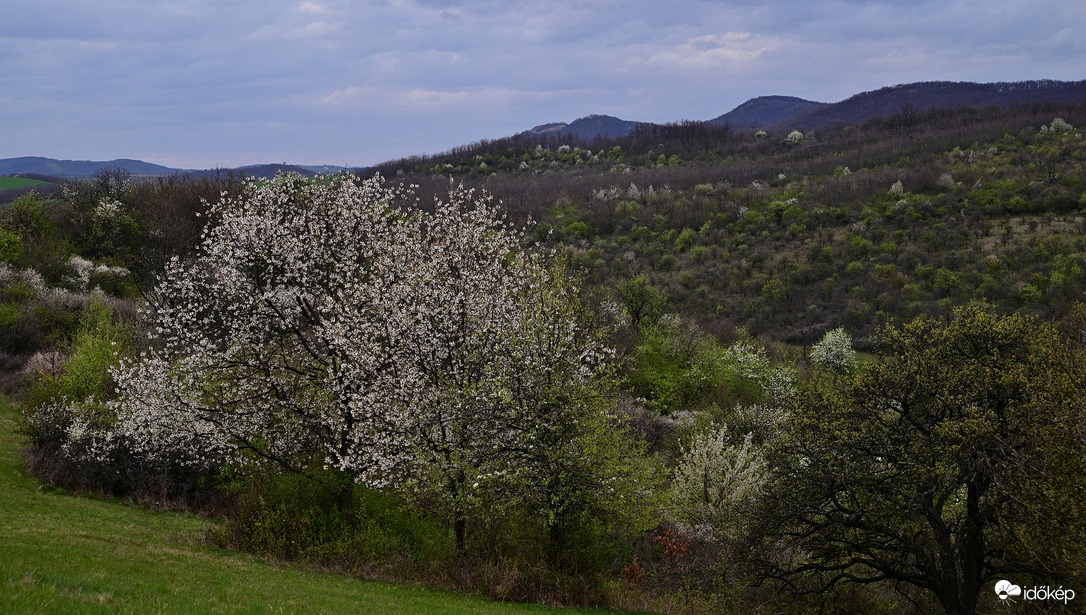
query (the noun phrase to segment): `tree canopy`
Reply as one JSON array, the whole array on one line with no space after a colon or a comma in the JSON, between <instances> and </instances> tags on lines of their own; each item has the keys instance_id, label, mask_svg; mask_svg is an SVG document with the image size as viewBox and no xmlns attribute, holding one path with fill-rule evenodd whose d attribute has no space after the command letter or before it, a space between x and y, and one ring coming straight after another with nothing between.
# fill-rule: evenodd
<instances>
[{"instance_id":1,"label":"tree canopy","mask_svg":"<svg viewBox=\"0 0 1086 615\"><path fill-rule=\"evenodd\" d=\"M211 221L193 259L173 258L148 300L153 343L147 354L116 369L117 399L110 404L116 419L93 425L81 421L75 438L90 442L85 449L104 457L121 450L152 460L198 468L265 463L309 476L337 476L346 506L356 482L377 488L410 482L437 495L450 513L458 549L464 549L467 515L484 493L500 494L505 502L530 511L550 529L555 561L569 529L591 520L590 512L607 509L610 526L641 509L628 503L621 512L609 503L628 497L652 473L626 441L621 421L613 413L611 354L575 283L561 264L525 249L523 233L506 225L487 196L456 188L426 211L416 205L405 186L388 186L378 177L363 181L341 176L322 183L287 174L210 207Z\"/></svg>"},{"instance_id":2,"label":"tree canopy","mask_svg":"<svg viewBox=\"0 0 1086 615\"><path fill-rule=\"evenodd\" d=\"M1023 543L1043 532L1082 526L1082 506L1051 506L1053 498L1066 504L1082 486L1084 444L1081 366L1074 362L1058 329L1019 315L999 317L974 307L959 309L950 321L925 318L882 332L882 353L877 362L849 379L814 380L802 389L773 458L773 495L767 501L775 527L769 534L783 537L796 547L793 558L771 564L780 576L793 579L796 573L814 574L827 587L843 581L866 583L887 580L928 590L949 613L974 613L982 586L1000 575L1032 573L1038 579L1065 580L1076 574L1059 555L1039 542ZM1024 486L1050 494L1047 507L1020 496ZM1039 562L1040 550L1055 558ZM1021 557L1030 548L1035 557Z\"/></svg>"}]
</instances>

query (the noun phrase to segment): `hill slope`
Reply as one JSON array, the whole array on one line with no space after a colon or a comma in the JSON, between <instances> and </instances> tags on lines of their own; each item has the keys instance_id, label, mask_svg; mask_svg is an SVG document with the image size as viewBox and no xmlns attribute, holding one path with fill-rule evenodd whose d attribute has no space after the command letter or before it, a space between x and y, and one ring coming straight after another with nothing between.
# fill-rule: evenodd
<instances>
[{"instance_id":1,"label":"hill slope","mask_svg":"<svg viewBox=\"0 0 1086 615\"><path fill-rule=\"evenodd\" d=\"M711 125L727 125L736 130L816 128L862 123L874 117L891 115L905 109L921 111L933 108L948 108L962 106L1005 106L1034 103L1086 103L1086 80L1071 82L1048 80L1017 82L983 83L961 82L922 82L897 85L860 93L836 103L824 103L795 97L774 95L752 98L728 112L707 121ZM591 115L568 124L559 122L540 125L522 133L527 136L569 135L588 142L599 137L615 138L628 136L645 124L604 115Z\"/></svg>"},{"instance_id":2,"label":"hill slope","mask_svg":"<svg viewBox=\"0 0 1086 615\"><path fill-rule=\"evenodd\" d=\"M533 605L513 605L412 587L408 588L303 570L205 546L203 537L215 522L188 514L157 512L109 500L73 496L45 486L27 475L19 452L25 443L17 431L17 412L4 398L0 398L0 554L0 612L9 613L302 613L421 613L462 614L606 612L601 610L569 611Z\"/></svg>"},{"instance_id":3,"label":"hill slope","mask_svg":"<svg viewBox=\"0 0 1086 615\"><path fill-rule=\"evenodd\" d=\"M778 128L787 129L801 126L809 129L860 123L877 116L887 116L906 109L921 111L933 108L965 106L1006 106L1029 103L1086 103L1086 80L1073 82L1045 81L1032 81L1009 83L924 82L892 86L857 94L843 101L804 110L790 116L780 118L773 126Z\"/></svg>"},{"instance_id":4,"label":"hill slope","mask_svg":"<svg viewBox=\"0 0 1086 615\"><path fill-rule=\"evenodd\" d=\"M763 96L748 100L731 111L709 121L710 124L729 125L733 128L743 130L753 130L778 124L798 114L827 106L827 104L794 97L782 96Z\"/></svg>"},{"instance_id":5,"label":"hill slope","mask_svg":"<svg viewBox=\"0 0 1086 615\"><path fill-rule=\"evenodd\" d=\"M539 125L521 134L532 136L555 135L572 135L587 142L599 137L613 138L629 135L641 123L604 115L591 115L576 120L570 123L552 123Z\"/></svg>"},{"instance_id":6,"label":"hill slope","mask_svg":"<svg viewBox=\"0 0 1086 615\"><path fill-rule=\"evenodd\" d=\"M183 173L191 173L201 176L213 176L224 173L236 173L246 177L269 178L282 171L292 171L307 176L312 176L318 173L334 173L341 169L318 166L303 166L280 163L253 165L232 169L216 169L195 171L168 167L138 160L126 159L118 159L110 161L83 161L63 160L41 157L19 157L15 158L0 159L0 176L13 175L45 175L57 178L71 178L90 177L103 170L121 169L135 176L167 176Z\"/></svg>"},{"instance_id":7,"label":"hill slope","mask_svg":"<svg viewBox=\"0 0 1086 615\"><path fill-rule=\"evenodd\" d=\"M0 160L0 175L29 174L39 174L60 177L84 177L91 176L102 170L120 168L134 175L169 175L179 172L179 170L151 163L129 159L118 159L110 161L84 161L62 160L40 157L19 157Z\"/></svg>"}]
</instances>

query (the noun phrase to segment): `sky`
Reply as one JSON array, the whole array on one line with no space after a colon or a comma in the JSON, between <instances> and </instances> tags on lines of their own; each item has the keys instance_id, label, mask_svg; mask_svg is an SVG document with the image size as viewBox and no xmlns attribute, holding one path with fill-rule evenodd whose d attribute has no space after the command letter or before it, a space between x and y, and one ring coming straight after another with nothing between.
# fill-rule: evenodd
<instances>
[{"instance_id":1,"label":"sky","mask_svg":"<svg viewBox=\"0 0 1086 615\"><path fill-rule=\"evenodd\" d=\"M789 95L828 103L893 84L938 80L987 82L1037 79L1086 80L1086 3L1081 0L572 0L103 0L7 0L0 31L0 158L35 156L81 160L139 159L178 168L215 168L274 162L344 166L361 166L513 134L542 124L601 114L648 122L712 119L759 95Z\"/></svg>"}]
</instances>

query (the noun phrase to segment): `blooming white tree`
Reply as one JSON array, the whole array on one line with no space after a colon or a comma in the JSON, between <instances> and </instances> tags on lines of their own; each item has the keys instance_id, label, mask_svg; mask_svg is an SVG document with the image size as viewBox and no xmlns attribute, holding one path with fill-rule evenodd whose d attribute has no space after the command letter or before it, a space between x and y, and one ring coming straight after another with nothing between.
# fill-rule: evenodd
<instances>
[{"instance_id":1,"label":"blooming white tree","mask_svg":"<svg viewBox=\"0 0 1086 615\"><path fill-rule=\"evenodd\" d=\"M842 327L826 332L823 338L811 349L810 358L813 363L833 372L846 373L852 370L856 363L856 353L852 347L852 338Z\"/></svg>"},{"instance_id":2,"label":"blooming white tree","mask_svg":"<svg viewBox=\"0 0 1086 615\"><path fill-rule=\"evenodd\" d=\"M1048 128L1049 131L1054 132L1067 132L1073 130L1073 126L1071 125L1062 118L1056 116ZM1046 128L1043 125L1042 128Z\"/></svg>"},{"instance_id":3,"label":"blooming white tree","mask_svg":"<svg viewBox=\"0 0 1086 615\"><path fill-rule=\"evenodd\" d=\"M393 352L401 336L402 306L409 303L401 275L414 242L409 217L393 205L406 197L400 189L387 187L378 179L360 183L341 179L322 186L295 175L283 175L242 197L226 198L209 209L214 221L205 233L198 258L190 262L173 259L149 299L157 347L140 363L118 371L118 424L137 426L129 437L148 442L192 419L214 428L214 440L228 443L235 453L246 451L300 472L309 472L316 461L373 482L387 480L396 469L396 452L402 445L386 425L416 380L397 373Z\"/></svg>"},{"instance_id":4,"label":"blooming white tree","mask_svg":"<svg viewBox=\"0 0 1086 615\"><path fill-rule=\"evenodd\" d=\"M682 449L683 456L676 470L672 485L677 512L681 519L695 526L710 525L718 536L727 536L739 529L745 508L754 502L766 482L766 465L759 449L754 445L752 435L748 434L739 442L731 435L725 426L696 436L689 446Z\"/></svg>"},{"instance_id":5,"label":"blooming white tree","mask_svg":"<svg viewBox=\"0 0 1086 615\"><path fill-rule=\"evenodd\" d=\"M581 425L605 425L610 414L600 400L608 350L577 314L576 289L537 256L523 252L524 234L506 225L490 198L457 187L428 214L417 207L406 190L376 178L360 182L345 176L317 183L295 175L282 175L238 198L225 198L209 210L213 220L194 261L172 260L149 300L157 345L142 361L117 369L116 432L149 452L187 448L184 458L265 459L302 474L333 468L340 476L377 487L413 479L444 496L451 509L457 547L463 548L470 487L486 477L515 477L519 483L537 481L556 468L541 461L590 437ZM565 438L556 450L541 434L554 432ZM553 513L572 501L558 494L550 500ZM345 501L353 489L344 480L341 493Z\"/></svg>"}]
</instances>

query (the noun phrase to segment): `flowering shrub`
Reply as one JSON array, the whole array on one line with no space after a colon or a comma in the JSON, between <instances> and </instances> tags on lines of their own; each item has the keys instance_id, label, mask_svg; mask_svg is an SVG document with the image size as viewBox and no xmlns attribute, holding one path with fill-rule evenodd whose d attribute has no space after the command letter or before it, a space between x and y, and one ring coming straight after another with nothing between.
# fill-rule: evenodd
<instances>
[{"instance_id":1,"label":"flowering shrub","mask_svg":"<svg viewBox=\"0 0 1086 615\"><path fill-rule=\"evenodd\" d=\"M1056 116L1049 126L1042 125L1041 132L1067 132L1073 130L1073 126L1071 125L1062 118Z\"/></svg>"},{"instance_id":2,"label":"flowering shrub","mask_svg":"<svg viewBox=\"0 0 1086 615\"><path fill-rule=\"evenodd\" d=\"M856 361L856 354L852 347L852 338L842 327L826 332L823 338L811 349L810 358L813 363L830 371L840 373L847 373L855 367Z\"/></svg>"},{"instance_id":3,"label":"flowering shrub","mask_svg":"<svg viewBox=\"0 0 1086 615\"><path fill-rule=\"evenodd\" d=\"M71 280L71 285L81 292L86 292L103 283L108 287L112 287L129 276L129 271L122 267L97 264L77 255L73 255L68 260L66 264L75 275Z\"/></svg>"},{"instance_id":4,"label":"flowering shrub","mask_svg":"<svg viewBox=\"0 0 1086 615\"><path fill-rule=\"evenodd\" d=\"M742 519L742 513L760 492L767 478L765 463L750 434L738 442L724 426L696 436L688 447L682 447L682 458L676 470L672 485L677 512L682 520L696 526L705 524L714 528L718 535L731 535L738 529Z\"/></svg>"},{"instance_id":5,"label":"flowering shrub","mask_svg":"<svg viewBox=\"0 0 1086 615\"><path fill-rule=\"evenodd\" d=\"M734 366L742 379L756 384L759 391L758 396L775 406L781 406L792 394L794 387L792 371L786 366L772 364L764 347L758 346L749 341L741 340L724 350L724 360Z\"/></svg>"}]
</instances>

